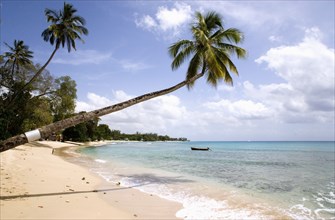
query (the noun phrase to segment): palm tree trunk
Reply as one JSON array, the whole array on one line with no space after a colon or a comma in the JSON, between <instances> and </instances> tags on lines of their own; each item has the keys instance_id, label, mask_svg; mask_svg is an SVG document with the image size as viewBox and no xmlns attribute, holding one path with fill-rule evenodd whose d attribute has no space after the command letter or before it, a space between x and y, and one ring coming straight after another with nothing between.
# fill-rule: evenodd
<instances>
[{"instance_id":1,"label":"palm tree trunk","mask_svg":"<svg viewBox=\"0 0 335 220\"><path fill-rule=\"evenodd\" d=\"M15 147L35 140L48 138L51 134L76 125L80 123L94 119L94 118L109 114L129 107L156 97L164 95L172 92L190 83L195 81L203 76L204 72L198 74L192 78L184 81L176 85L166 89L150 93L145 94L129 100L110 106L89 112L80 114L42 127L33 131L27 132L23 134L12 137L0 143L0 153Z\"/></svg>"}]
</instances>

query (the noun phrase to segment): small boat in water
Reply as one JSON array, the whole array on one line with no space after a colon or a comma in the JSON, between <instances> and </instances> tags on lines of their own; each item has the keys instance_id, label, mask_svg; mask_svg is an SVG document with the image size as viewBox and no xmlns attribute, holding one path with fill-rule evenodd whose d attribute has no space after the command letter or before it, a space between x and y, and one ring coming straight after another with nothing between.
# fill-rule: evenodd
<instances>
[{"instance_id":1,"label":"small boat in water","mask_svg":"<svg viewBox=\"0 0 335 220\"><path fill-rule=\"evenodd\" d=\"M191 150L204 151L208 151L211 149L208 147L191 147Z\"/></svg>"}]
</instances>

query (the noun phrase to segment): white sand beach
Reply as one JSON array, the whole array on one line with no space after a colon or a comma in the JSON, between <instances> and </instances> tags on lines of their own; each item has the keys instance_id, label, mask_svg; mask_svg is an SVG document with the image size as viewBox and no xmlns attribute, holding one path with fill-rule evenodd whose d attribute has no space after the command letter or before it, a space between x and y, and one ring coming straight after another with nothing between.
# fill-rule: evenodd
<instances>
[{"instance_id":1,"label":"white sand beach","mask_svg":"<svg viewBox=\"0 0 335 220\"><path fill-rule=\"evenodd\" d=\"M0 190L0 218L3 219L177 219L175 213L182 208L181 204L162 199L155 196L143 193L135 189L123 187L114 183L109 183L84 168L66 161L60 157L51 153L55 148L68 147L74 147L74 144L48 141L36 142L20 146L0 154L1 168L0 177L1 183Z\"/></svg>"}]
</instances>

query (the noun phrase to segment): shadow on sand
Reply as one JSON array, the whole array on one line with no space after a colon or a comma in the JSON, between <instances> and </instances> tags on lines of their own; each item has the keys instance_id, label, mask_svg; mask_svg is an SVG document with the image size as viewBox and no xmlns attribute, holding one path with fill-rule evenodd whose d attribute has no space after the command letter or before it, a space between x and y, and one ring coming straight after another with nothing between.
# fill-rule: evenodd
<instances>
[{"instance_id":1,"label":"shadow on sand","mask_svg":"<svg viewBox=\"0 0 335 220\"><path fill-rule=\"evenodd\" d=\"M101 189L93 190L81 191L59 192L48 193L32 194L27 194L4 196L0 196L0 200L12 200L12 199L37 197L52 196L64 195L79 194L93 193L104 192L113 191L124 190L152 184L170 184L181 183L194 182L194 181L182 178L182 176L173 177L159 176L152 174L138 174L134 175L127 176L121 175L118 176L122 177L126 177L137 180L137 184L132 186L126 187L118 187L107 189Z\"/></svg>"},{"instance_id":2,"label":"shadow on sand","mask_svg":"<svg viewBox=\"0 0 335 220\"><path fill-rule=\"evenodd\" d=\"M20 198L27 198L36 197L53 196L64 195L79 194L94 193L103 192L114 191L130 189L136 187L141 186L143 185L133 185L135 186L126 187L122 187L107 189L90 190L84 191L79 191L61 192L48 193L34 194L28 194L18 195L4 196L0 196L0 200L10 200Z\"/></svg>"}]
</instances>

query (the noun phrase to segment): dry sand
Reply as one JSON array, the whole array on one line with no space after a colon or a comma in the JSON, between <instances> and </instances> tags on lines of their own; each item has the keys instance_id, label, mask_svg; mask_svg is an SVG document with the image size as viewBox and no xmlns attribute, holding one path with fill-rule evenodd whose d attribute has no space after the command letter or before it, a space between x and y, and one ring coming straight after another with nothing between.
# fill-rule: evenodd
<instances>
[{"instance_id":1,"label":"dry sand","mask_svg":"<svg viewBox=\"0 0 335 220\"><path fill-rule=\"evenodd\" d=\"M0 154L1 169L0 176L0 219L176 219L175 214L178 210L182 208L181 204L162 199L158 197L143 193L135 189L122 187L105 181L91 173L86 169L75 164L70 163L64 160L60 157L52 154L54 148L76 146L72 144L56 142L34 142L34 143L23 145L7 151Z\"/></svg>"}]
</instances>

